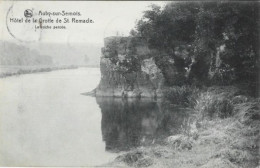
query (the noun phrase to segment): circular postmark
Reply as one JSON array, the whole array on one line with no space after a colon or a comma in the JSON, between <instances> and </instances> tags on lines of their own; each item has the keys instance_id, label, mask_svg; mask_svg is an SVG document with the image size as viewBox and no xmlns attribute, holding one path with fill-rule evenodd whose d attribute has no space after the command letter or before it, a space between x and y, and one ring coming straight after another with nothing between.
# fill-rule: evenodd
<instances>
[{"instance_id":1,"label":"circular postmark","mask_svg":"<svg viewBox=\"0 0 260 168\"><path fill-rule=\"evenodd\" d=\"M26 10L18 5L12 4L7 11L6 16L6 28L9 34L15 39L21 42L32 42L41 41L42 31L41 29L35 30L35 23L32 23L33 10L29 9L26 9ZM23 13L23 15L20 14ZM30 22L27 21L30 20Z\"/></svg>"}]
</instances>

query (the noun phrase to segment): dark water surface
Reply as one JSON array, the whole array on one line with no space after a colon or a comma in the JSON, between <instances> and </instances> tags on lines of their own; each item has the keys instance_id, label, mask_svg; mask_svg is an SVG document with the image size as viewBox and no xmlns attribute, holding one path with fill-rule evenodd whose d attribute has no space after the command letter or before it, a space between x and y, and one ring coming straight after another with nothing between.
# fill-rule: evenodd
<instances>
[{"instance_id":1,"label":"dark water surface","mask_svg":"<svg viewBox=\"0 0 260 168\"><path fill-rule=\"evenodd\" d=\"M159 100L155 101L149 98L143 99L133 99L123 100L120 98L97 98L97 102L101 108L102 118L101 122L102 134L103 139L106 144L106 150L111 152L126 151L135 147L141 146L145 146L157 143L163 143L166 137L170 135L182 133L188 130L190 122L188 116L189 112L187 109L178 107L171 107L165 104Z\"/></svg>"},{"instance_id":2,"label":"dark water surface","mask_svg":"<svg viewBox=\"0 0 260 168\"><path fill-rule=\"evenodd\" d=\"M16 76L0 79L0 166L90 166L101 165L111 161L122 151L126 151L132 148L140 146L144 146L160 142L164 137L185 131L188 123L187 110L175 107L171 108L158 101L154 101L150 99L141 99L143 100L131 99L126 100L111 98L97 98L81 95L81 93L87 92L92 90L98 85L100 78L100 73L99 69L93 68L78 68L80 69L62 70L43 73L31 74Z\"/></svg>"}]
</instances>

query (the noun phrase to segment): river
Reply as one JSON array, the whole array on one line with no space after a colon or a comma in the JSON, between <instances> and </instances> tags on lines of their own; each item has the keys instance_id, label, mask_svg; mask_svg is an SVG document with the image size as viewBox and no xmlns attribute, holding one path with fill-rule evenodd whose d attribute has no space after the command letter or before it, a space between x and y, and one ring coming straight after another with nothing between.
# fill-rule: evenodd
<instances>
[{"instance_id":1,"label":"river","mask_svg":"<svg viewBox=\"0 0 260 168\"><path fill-rule=\"evenodd\" d=\"M180 133L188 122L185 110L177 109L165 109L161 102L148 99L138 100L125 100L113 98L98 98L82 95L82 93L88 92L94 89L98 84L101 76L98 68L79 68L78 69L60 70L55 71L15 76L0 79L0 166L93 166L102 165L115 159L121 151L126 151L139 146L151 145L170 135Z\"/></svg>"}]
</instances>

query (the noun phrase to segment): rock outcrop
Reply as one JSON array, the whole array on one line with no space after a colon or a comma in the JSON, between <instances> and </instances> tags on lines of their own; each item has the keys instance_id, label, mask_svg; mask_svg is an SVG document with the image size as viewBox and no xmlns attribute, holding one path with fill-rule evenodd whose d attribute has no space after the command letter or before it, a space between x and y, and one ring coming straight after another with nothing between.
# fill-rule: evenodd
<instances>
[{"instance_id":1,"label":"rock outcrop","mask_svg":"<svg viewBox=\"0 0 260 168\"><path fill-rule=\"evenodd\" d=\"M162 88L164 84L164 79L163 75L161 71L157 66L153 58L149 57L150 51L147 46L139 41L138 44L135 45L130 37L109 37L105 39L105 45L102 49L102 55L100 64L101 76L101 80L98 86L95 91L95 96L102 96L125 97L149 97L156 98L162 96Z\"/></svg>"}]
</instances>

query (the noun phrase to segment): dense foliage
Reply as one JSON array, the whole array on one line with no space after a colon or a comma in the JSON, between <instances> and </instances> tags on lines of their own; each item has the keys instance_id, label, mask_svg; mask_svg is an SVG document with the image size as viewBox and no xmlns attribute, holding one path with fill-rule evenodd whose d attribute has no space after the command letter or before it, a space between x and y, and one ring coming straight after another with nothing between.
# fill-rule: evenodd
<instances>
[{"instance_id":1,"label":"dense foliage","mask_svg":"<svg viewBox=\"0 0 260 168\"><path fill-rule=\"evenodd\" d=\"M136 26L136 30L131 32L131 35L140 38L148 44L150 49L156 49L156 53L153 56L157 64L164 74L168 85L181 85L188 82L192 83L207 84L231 84L235 82L245 82L256 83L259 69L259 6L258 2L201 2L170 2L162 9L158 6L152 5L150 10L145 11L143 17ZM171 74L178 74L174 76Z\"/></svg>"}]
</instances>

